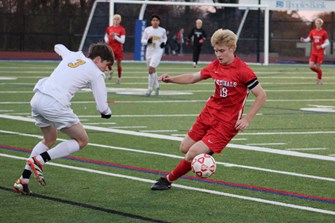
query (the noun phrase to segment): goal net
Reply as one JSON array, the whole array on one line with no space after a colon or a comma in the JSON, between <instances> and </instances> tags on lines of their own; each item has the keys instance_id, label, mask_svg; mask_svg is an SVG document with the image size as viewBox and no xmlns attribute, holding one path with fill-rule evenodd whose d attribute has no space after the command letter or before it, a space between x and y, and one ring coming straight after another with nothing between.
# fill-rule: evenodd
<instances>
[{"instance_id":1,"label":"goal net","mask_svg":"<svg viewBox=\"0 0 335 223\"><path fill-rule=\"evenodd\" d=\"M124 48L125 59L136 60L143 60L144 50L140 43L141 34L145 27L150 25L150 18L154 13L161 17L160 25L169 32L170 51L166 50L165 56L171 53L167 60L173 60L180 61L185 60L191 61L192 47L183 45L183 55L174 54L174 49L176 45L175 37L177 32L182 28L184 29L184 38L186 38L193 27L196 19L202 19L203 23L203 28L207 34L207 40L204 45L200 57L200 61L214 59L213 51L209 40L212 35L218 28L229 29L235 32L239 36L236 54L245 61L251 63L259 63L267 65L269 61L269 7L264 5L232 4L224 4L209 2L151 1L115 0L111 1L107 0L96 0L93 6L82 39L79 50L86 52L90 43L103 41L106 27L111 24L113 15L119 13L122 17L121 25L125 27L127 33Z\"/></svg>"}]
</instances>

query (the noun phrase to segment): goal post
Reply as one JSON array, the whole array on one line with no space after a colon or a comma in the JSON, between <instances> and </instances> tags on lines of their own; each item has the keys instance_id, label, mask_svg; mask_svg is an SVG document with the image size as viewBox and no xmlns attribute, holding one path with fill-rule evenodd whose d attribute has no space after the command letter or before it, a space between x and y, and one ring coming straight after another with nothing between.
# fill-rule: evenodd
<instances>
[{"instance_id":1,"label":"goal post","mask_svg":"<svg viewBox=\"0 0 335 223\"><path fill-rule=\"evenodd\" d=\"M132 51L135 55L134 60L142 60L142 56L138 57L138 54L143 55L144 47L139 44L138 43L141 38L141 31L137 31L139 26L137 23L142 23L142 32L143 30L143 24L145 24L144 16L145 12L146 6L152 5L159 6L178 6L201 7L230 8L236 8L243 12L243 16L239 24L238 29L232 30L240 37L239 40L243 38L240 34L243 33L244 27L250 25L245 23L248 21L248 12L256 10L262 10L264 19L263 28L262 32L263 32L263 64L268 66L269 60L269 18L270 14L268 5L254 4L236 4L196 2L162 1L151 1L147 0L143 1L137 0L98 0L95 1L83 35L79 50L85 49L85 46L90 38L89 37L100 35L100 40L105 31L99 34L95 33L90 33L90 30L93 24L92 23L96 15L99 4L104 3L106 8L106 3L109 3L108 12L108 18L106 22L106 26L112 23L112 18L115 13L116 5L119 4L135 5L142 6L140 11L137 11L138 15L132 15L134 20L139 20L136 22L137 26L133 25L132 29L135 30L134 35L133 47ZM248 41L251 46L255 45L250 38ZM116 11L116 13L121 14L127 14L124 12L120 12ZM248 51L248 45L243 47ZM126 45L128 40L128 30L127 33L127 38ZM208 37L210 37L211 33L208 33ZM216 28L222 28L221 26ZM237 45L240 46L240 43Z\"/></svg>"}]
</instances>

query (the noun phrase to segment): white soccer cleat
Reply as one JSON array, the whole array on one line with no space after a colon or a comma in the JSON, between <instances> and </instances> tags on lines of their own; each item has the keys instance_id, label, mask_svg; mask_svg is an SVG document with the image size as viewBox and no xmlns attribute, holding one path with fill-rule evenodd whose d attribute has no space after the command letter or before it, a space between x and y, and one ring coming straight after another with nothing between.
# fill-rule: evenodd
<instances>
[{"instance_id":1,"label":"white soccer cleat","mask_svg":"<svg viewBox=\"0 0 335 223\"><path fill-rule=\"evenodd\" d=\"M15 182L13 187L14 191L18 192L25 195L29 195L32 194L32 190L31 192L28 185L28 183L24 183L21 179L17 179Z\"/></svg>"}]
</instances>

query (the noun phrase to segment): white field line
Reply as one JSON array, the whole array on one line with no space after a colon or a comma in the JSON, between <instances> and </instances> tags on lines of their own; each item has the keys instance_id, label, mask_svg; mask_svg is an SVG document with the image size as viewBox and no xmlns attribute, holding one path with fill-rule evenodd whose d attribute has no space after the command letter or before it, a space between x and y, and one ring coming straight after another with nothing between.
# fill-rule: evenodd
<instances>
[{"instance_id":1,"label":"white field line","mask_svg":"<svg viewBox=\"0 0 335 223\"><path fill-rule=\"evenodd\" d=\"M173 184L174 187L183 189L216 195L218 195L233 198L256 202L261 203L284 207L301 210L319 213L331 215L335 215L334 211L327 210L315 208L304 206L296 205L282 202L278 202L259 198L244 196L213 190L199 188L187 186L179 184ZM78 167L69 165L61 164L50 162L47 163L47 165L59 167L68 169L75 170L92 173L115 177L142 182L147 183L155 183L155 181L153 180L142 178L119 174L96 170L88 168ZM26 160L26 158L22 157L9 155L1 153L0 152L0 156L8 158L22 160Z\"/></svg>"},{"instance_id":2,"label":"white field line","mask_svg":"<svg viewBox=\"0 0 335 223\"><path fill-rule=\"evenodd\" d=\"M232 148L252 151L263 152L282 155L313 159L331 161L335 161L334 157L304 153L292 151L288 151L268 148L253 146L241 145L229 143L226 148ZM163 135L133 131L127 130L108 128L96 126L83 125L85 129L93 130L97 131L114 133L142 137L146 137L151 138L168 140L177 141L181 141L184 139L181 137L177 137L173 136ZM34 119L25 117L17 116L6 115L0 114L0 118L2 118L19 121L34 122ZM323 133L334 134L335 132L329 131L327 132L321 132ZM305 134L309 134L306 131Z\"/></svg>"},{"instance_id":3,"label":"white field line","mask_svg":"<svg viewBox=\"0 0 335 223\"><path fill-rule=\"evenodd\" d=\"M207 100L169 100L163 101L165 100L154 101L141 100L137 101L114 101L111 103L118 104L158 104L165 103L163 104L170 103L206 103ZM267 99L266 103L275 102L273 103L286 102L291 102L295 103L300 102L335 102L335 99L303 99L299 100L293 99ZM30 102L29 101L19 102L12 102L0 101L0 105L13 105L20 104L18 105L30 104ZM92 100L93 101L74 101L70 103L74 104L92 104L96 103ZM249 102L253 102L254 100L255 99L250 99L246 101Z\"/></svg>"},{"instance_id":4,"label":"white field line","mask_svg":"<svg viewBox=\"0 0 335 223\"><path fill-rule=\"evenodd\" d=\"M219 165L222 165L227 167L231 167L260 171L279 174L306 178L321 180L335 182L334 178L323 177L310 175L296 173L294 172L281 171L269 169L250 166L234 164L233 163L217 162L215 162ZM177 159L182 159L185 157L176 155L164 153L147 151L122 147L118 147L101 144L93 143L88 143L88 146L118 150L123 151L139 153L166 157ZM0 130L1 133L11 134L16 135L35 138L42 139L41 135L30 134L15 132L10 131ZM58 141L65 141L68 139L65 139L57 138Z\"/></svg>"},{"instance_id":5,"label":"white field line","mask_svg":"<svg viewBox=\"0 0 335 223\"><path fill-rule=\"evenodd\" d=\"M319 92L317 93L326 92L335 92L335 89L320 89L310 90L307 89L303 90L265 90L266 92L287 93L307 92ZM25 94L29 93L33 94L33 92L31 91L0 91L0 94ZM194 93L212 93L215 91L211 90L184 90L181 92ZM88 91L82 91L79 93L91 93ZM133 88L126 88L128 90L133 90ZM136 84L138 85L139 83L137 82ZM125 88L122 88L123 91ZM127 83L125 84L129 84L131 83ZM146 84L148 83L144 83L142 84ZM143 90L145 90L144 87ZM117 91L117 88L116 89Z\"/></svg>"},{"instance_id":6,"label":"white field line","mask_svg":"<svg viewBox=\"0 0 335 223\"><path fill-rule=\"evenodd\" d=\"M326 148L290 148L285 150L292 151L309 151L324 150L329 150Z\"/></svg>"}]
</instances>

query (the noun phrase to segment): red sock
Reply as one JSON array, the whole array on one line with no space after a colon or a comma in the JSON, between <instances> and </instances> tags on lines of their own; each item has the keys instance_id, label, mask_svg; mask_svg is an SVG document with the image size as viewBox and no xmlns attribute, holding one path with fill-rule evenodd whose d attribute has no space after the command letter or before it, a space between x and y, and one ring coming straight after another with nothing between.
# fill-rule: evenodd
<instances>
[{"instance_id":1,"label":"red sock","mask_svg":"<svg viewBox=\"0 0 335 223\"><path fill-rule=\"evenodd\" d=\"M187 173L191 170L191 162L189 162L184 159L177 165L177 167L175 169L168 174L168 178L171 182L176 180Z\"/></svg>"},{"instance_id":2,"label":"red sock","mask_svg":"<svg viewBox=\"0 0 335 223\"><path fill-rule=\"evenodd\" d=\"M122 74L122 67L120 66L117 67L118 73L118 78L121 78Z\"/></svg>"},{"instance_id":3,"label":"red sock","mask_svg":"<svg viewBox=\"0 0 335 223\"><path fill-rule=\"evenodd\" d=\"M321 80L322 78L322 70L320 68L317 73L318 79Z\"/></svg>"},{"instance_id":4,"label":"red sock","mask_svg":"<svg viewBox=\"0 0 335 223\"><path fill-rule=\"evenodd\" d=\"M318 73L319 70L315 67L311 67L310 69L315 72Z\"/></svg>"},{"instance_id":5,"label":"red sock","mask_svg":"<svg viewBox=\"0 0 335 223\"><path fill-rule=\"evenodd\" d=\"M315 72L317 73L317 77L320 81L322 78L322 70L320 69L315 68L317 67L311 67L310 69Z\"/></svg>"}]
</instances>

